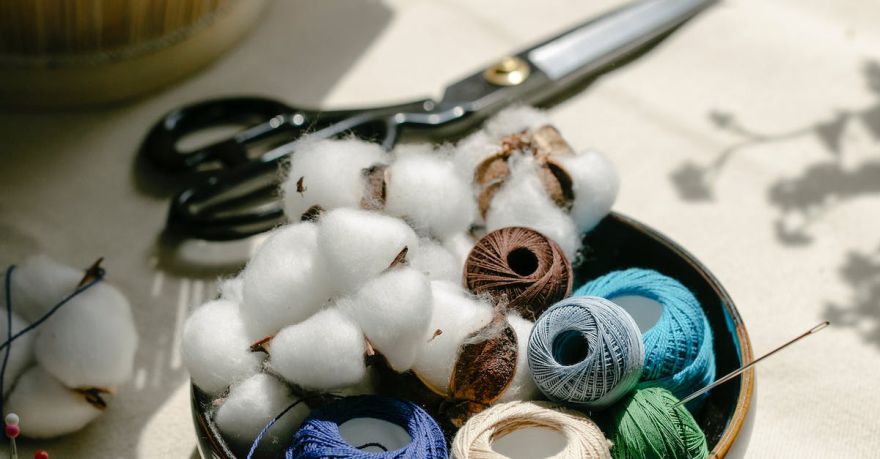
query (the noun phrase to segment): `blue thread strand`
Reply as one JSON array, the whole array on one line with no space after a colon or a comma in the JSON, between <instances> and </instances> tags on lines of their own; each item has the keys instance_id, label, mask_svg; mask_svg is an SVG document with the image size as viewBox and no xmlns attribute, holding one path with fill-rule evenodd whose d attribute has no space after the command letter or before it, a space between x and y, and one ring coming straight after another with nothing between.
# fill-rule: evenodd
<instances>
[{"instance_id":1,"label":"blue thread strand","mask_svg":"<svg viewBox=\"0 0 880 459\"><path fill-rule=\"evenodd\" d=\"M641 334L636 323L623 308L603 298L588 296L563 299L543 313L535 324L528 345L528 360L532 375L539 389L552 400L598 409L605 408L630 391L637 383L641 374L644 354Z\"/></svg>"},{"instance_id":2,"label":"blue thread strand","mask_svg":"<svg viewBox=\"0 0 880 459\"><path fill-rule=\"evenodd\" d=\"M7 340L11 340L12 332L12 301L11 284L12 274L15 269L15 265L10 265L6 271L5 280L5 291L6 313L7 324L6 336ZM0 415L5 414L5 394L1 393L5 391L5 374L11 351L11 344L5 348L5 352L2 364L0 368Z\"/></svg>"},{"instance_id":3,"label":"blue thread strand","mask_svg":"<svg viewBox=\"0 0 880 459\"><path fill-rule=\"evenodd\" d=\"M448 459L445 437L436 422L422 409L414 403L381 396L365 395L344 398L314 410L294 436L293 443L285 452L286 459L319 459L324 458L347 459ZM411 443L397 450L382 452L371 452L363 451L347 443L341 436L338 426L349 420L364 417L380 419L396 424L404 428L412 439Z\"/></svg>"},{"instance_id":4,"label":"blue thread strand","mask_svg":"<svg viewBox=\"0 0 880 459\"><path fill-rule=\"evenodd\" d=\"M610 273L589 282L575 291L574 295L594 295L612 300L624 296L641 296L658 302L663 308L657 323L644 333L645 361L639 388L652 387L661 387L670 391L678 398L682 398L711 383L715 377L715 359L711 329L699 302L690 290L678 281L652 270L634 268ZM702 397L686 404L693 411L701 405Z\"/></svg>"},{"instance_id":5,"label":"blue thread strand","mask_svg":"<svg viewBox=\"0 0 880 459\"><path fill-rule=\"evenodd\" d=\"M275 423L279 420L291 410L299 404L305 401L305 399L301 399L292 403L281 412L270 420L257 436L252 444L247 456L247 459L252 459L252 457L255 453L261 441Z\"/></svg>"}]
</instances>

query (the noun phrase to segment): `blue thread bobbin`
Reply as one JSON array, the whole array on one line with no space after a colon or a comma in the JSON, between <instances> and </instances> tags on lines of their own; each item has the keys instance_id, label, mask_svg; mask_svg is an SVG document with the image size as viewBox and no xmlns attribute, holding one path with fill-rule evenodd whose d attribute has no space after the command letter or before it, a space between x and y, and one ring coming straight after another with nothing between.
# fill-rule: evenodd
<instances>
[{"instance_id":1,"label":"blue thread bobbin","mask_svg":"<svg viewBox=\"0 0 880 459\"><path fill-rule=\"evenodd\" d=\"M634 268L609 273L589 282L576 290L573 295L595 295L611 300L625 296L641 296L655 301L663 307L657 323L644 333L645 361L639 388L652 387L661 387L670 391L678 398L682 398L711 383L715 376L715 359L711 329L699 302L690 290L678 281L653 270ZM686 404L692 411L698 408L705 396Z\"/></svg>"},{"instance_id":2,"label":"blue thread bobbin","mask_svg":"<svg viewBox=\"0 0 880 459\"><path fill-rule=\"evenodd\" d=\"M316 459L330 457L341 459L448 459L445 437L434 419L416 404L388 397L368 395L343 398L314 410L295 434L292 445L285 452L287 459ZM404 428L412 439L411 443L397 450L382 452L373 452L363 451L345 441L340 434L339 425L354 418L375 418L396 424Z\"/></svg>"},{"instance_id":3,"label":"blue thread bobbin","mask_svg":"<svg viewBox=\"0 0 880 459\"><path fill-rule=\"evenodd\" d=\"M579 296L562 300L543 313L535 324L528 345L528 359L531 372L538 388L552 400L595 409L602 409L610 405L630 391L639 382L644 358L644 351L641 333L632 317L621 307L603 298L592 296Z\"/></svg>"}]
</instances>

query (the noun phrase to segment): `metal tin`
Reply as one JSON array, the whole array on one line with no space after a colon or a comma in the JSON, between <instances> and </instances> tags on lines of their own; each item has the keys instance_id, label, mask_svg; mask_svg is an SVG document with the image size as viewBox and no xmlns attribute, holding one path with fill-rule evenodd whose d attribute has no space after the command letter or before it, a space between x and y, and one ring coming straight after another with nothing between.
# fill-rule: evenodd
<instances>
[{"instance_id":1,"label":"metal tin","mask_svg":"<svg viewBox=\"0 0 880 459\"><path fill-rule=\"evenodd\" d=\"M723 375L753 360L751 344L744 324L731 298L715 277L689 252L657 231L633 219L617 213L612 213L584 238L583 260L575 267L575 285L581 285L588 280L614 270L636 267L653 269L677 279L693 291L703 307L713 331L716 356L717 374ZM703 407L695 417L707 437L711 458L724 458L736 440L738 446L748 441L748 429L743 428L750 409L755 383L754 369L747 371L730 382L711 391ZM209 414L210 399L193 385L191 399L193 417L197 432L200 452L204 459L236 459L235 455L224 440Z\"/></svg>"}]
</instances>

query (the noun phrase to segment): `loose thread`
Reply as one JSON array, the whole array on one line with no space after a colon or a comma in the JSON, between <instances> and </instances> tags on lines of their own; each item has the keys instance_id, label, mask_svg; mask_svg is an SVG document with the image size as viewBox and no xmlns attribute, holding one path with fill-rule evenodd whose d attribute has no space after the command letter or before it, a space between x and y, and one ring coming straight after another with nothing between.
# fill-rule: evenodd
<instances>
[{"instance_id":1,"label":"loose thread","mask_svg":"<svg viewBox=\"0 0 880 459\"><path fill-rule=\"evenodd\" d=\"M7 322L6 339L11 341L12 331L12 303L11 282L12 274L15 269L15 265L10 265L5 274L5 288L6 316ZM0 367L0 416L5 412L5 396L3 393L5 390L5 374L11 351L11 344L5 348L3 361ZM14 440L13 447L14 449Z\"/></svg>"},{"instance_id":2,"label":"loose thread","mask_svg":"<svg viewBox=\"0 0 880 459\"><path fill-rule=\"evenodd\" d=\"M246 459L252 459L253 454L255 453L262 439L268 432L274 424L295 407L306 400L304 397L291 404L270 420L260 432L253 442Z\"/></svg>"}]
</instances>

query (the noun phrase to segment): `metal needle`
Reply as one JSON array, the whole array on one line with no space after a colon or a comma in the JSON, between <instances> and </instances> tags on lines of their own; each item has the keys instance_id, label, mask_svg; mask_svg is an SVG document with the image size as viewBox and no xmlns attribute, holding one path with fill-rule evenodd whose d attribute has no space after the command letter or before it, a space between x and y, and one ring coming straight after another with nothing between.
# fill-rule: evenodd
<instances>
[{"instance_id":1,"label":"metal needle","mask_svg":"<svg viewBox=\"0 0 880 459\"><path fill-rule=\"evenodd\" d=\"M679 406L692 400L715 387L720 385L739 375L761 361L781 350L809 335L813 334L827 327L831 323L828 321L823 321L809 330L781 345L746 365L736 370L717 380L713 383L695 392L678 402L675 406Z\"/></svg>"}]
</instances>

